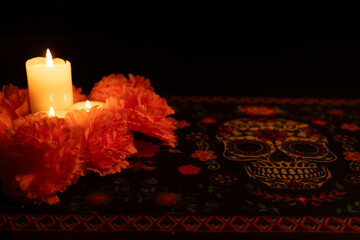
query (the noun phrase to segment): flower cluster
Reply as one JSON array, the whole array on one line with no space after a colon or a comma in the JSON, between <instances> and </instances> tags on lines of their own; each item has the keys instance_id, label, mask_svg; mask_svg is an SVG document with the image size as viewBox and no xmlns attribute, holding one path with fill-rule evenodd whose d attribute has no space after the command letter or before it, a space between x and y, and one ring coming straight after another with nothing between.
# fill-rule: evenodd
<instances>
[{"instance_id":1,"label":"flower cluster","mask_svg":"<svg viewBox=\"0 0 360 240\"><path fill-rule=\"evenodd\" d=\"M0 94L0 137L4 136L4 129L10 126L13 121L18 118L29 114L30 109L29 104L29 95L27 90L23 89L20 90L19 88L10 84L9 86L3 86L2 91Z\"/></svg>"},{"instance_id":2,"label":"flower cluster","mask_svg":"<svg viewBox=\"0 0 360 240\"><path fill-rule=\"evenodd\" d=\"M77 110L67 113L66 118L50 117L44 113L30 114L28 91L12 85L3 87L0 97L0 179L4 191L10 196L23 201L32 201L38 204L44 202L51 204L59 202L58 193L65 191L68 186L76 182L79 177L84 175L91 171L96 172L101 176L117 173L128 167L127 158L153 156L161 147L142 140L134 141L134 135L147 136L145 140L154 139L159 139L153 143L161 142L163 146L173 147L176 141L175 131L178 121L168 116L175 113L173 109L167 105L166 100L155 93L148 79L130 74L128 78L121 74L112 74L105 77L96 83L89 96L89 100L104 101L104 107L94 107L89 110ZM86 100L87 96L81 93L81 88L73 88L74 102ZM142 146L151 146L155 147L142 149ZM149 152L152 148L154 152Z\"/></svg>"}]
</instances>

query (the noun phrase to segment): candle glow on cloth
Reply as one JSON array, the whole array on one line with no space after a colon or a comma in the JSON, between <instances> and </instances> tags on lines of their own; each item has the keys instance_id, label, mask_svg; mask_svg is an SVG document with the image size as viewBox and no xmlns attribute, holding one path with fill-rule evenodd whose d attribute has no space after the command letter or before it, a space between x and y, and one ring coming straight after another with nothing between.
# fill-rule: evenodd
<instances>
[{"instance_id":1,"label":"candle glow on cloth","mask_svg":"<svg viewBox=\"0 0 360 240\"><path fill-rule=\"evenodd\" d=\"M73 104L68 110L71 111L77 109L79 110L84 109L87 111L90 111L91 108L97 106L101 107L105 104L104 102L96 101L92 101L86 100L88 101L84 101Z\"/></svg>"},{"instance_id":2,"label":"candle glow on cloth","mask_svg":"<svg viewBox=\"0 0 360 240\"><path fill-rule=\"evenodd\" d=\"M36 57L26 61L26 68L30 102L31 112L34 113L41 111L47 111L52 106L56 110L65 110L73 104L73 93L72 86L71 65L69 61L58 58L52 59L49 49L47 49L46 58L42 57Z\"/></svg>"}]
</instances>

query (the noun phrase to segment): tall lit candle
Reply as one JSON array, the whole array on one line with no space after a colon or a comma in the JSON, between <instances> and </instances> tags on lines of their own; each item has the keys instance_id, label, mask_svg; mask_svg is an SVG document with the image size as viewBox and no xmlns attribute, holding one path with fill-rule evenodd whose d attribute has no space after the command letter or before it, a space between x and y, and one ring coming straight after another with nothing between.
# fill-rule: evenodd
<instances>
[{"instance_id":1,"label":"tall lit candle","mask_svg":"<svg viewBox=\"0 0 360 240\"><path fill-rule=\"evenodd\" d=\"M26 62L26 68L30 102L31 112L34 113L40 111L48 111L51 106L56 110L65 110L73 104L72 78L71 73L71 65L69 61L58 58L52 59L49 49L47 49L46 58L42 57L37 57L30 59Z\"/></svg>"}]
</instances>

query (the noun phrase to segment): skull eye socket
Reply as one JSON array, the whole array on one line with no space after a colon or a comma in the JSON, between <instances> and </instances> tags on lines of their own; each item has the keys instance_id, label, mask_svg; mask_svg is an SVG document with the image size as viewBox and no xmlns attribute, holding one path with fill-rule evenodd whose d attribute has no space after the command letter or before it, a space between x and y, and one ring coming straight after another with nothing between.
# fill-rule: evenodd
<instances>
[{"instance_id":1,"label":"skull eye socket","mask_svg":"<svg viewBox=\"0 0 360 240\"><path fill-rule=\"evenodd\" d=\"M229 150L236 154L245 155L249 156L260 155L268 153L270 148L268 144L259 141L253 140L248 140L244 139L246 140L236 140L229 142L227 146Z\"/></svg>"},{"instance_id":2,"label":"skull eye socket","mask_svg":"<svg viewBox=\"0 0 360 240\"><path fill-rule=\"evenodd\" d=\"M286 151L295 155L306 157L316 157L324 155L326 153L326 149L320 144L314 142L308 141L292 141L288 142L284 142L283 147Z\"/></svg>"}]
</instances>

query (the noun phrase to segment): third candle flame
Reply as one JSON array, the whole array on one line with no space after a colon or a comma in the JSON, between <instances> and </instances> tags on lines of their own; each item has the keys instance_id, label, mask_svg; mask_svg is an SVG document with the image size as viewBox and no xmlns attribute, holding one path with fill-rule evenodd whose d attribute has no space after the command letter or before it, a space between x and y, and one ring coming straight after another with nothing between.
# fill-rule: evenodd
<instances>
[{"instance_id":1,"label":"third candle flame","mask_svg":"<svg viewBox=\"0 0 360 240\"><path fill-rule=\"evenodd\" d=\"M86 111L90 111L91 108L91 104L89 100L87 100L85 104L86 110Z\"/></svg>"}]
</instances>

